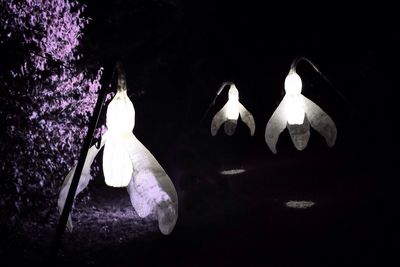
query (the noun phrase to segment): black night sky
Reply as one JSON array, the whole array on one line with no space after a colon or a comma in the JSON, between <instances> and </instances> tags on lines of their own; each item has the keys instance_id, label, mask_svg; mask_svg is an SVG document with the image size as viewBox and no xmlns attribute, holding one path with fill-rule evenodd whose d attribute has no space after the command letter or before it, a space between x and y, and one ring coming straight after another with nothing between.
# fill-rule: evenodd
<instances>
[{"instance_id":1,"label":"black night sky","mask_svg":"<svg viewBox=\"0 0 400 267\"><path fill-rule=\"evenodd\" d=\"M148 136L150 127L155 127L153 133L160 139L158 127L165 127L152 122L156 120L169 123L169 129L176 133L185 132L201 125L203 130L210 122L212 117L209 113L205 121L200 121L223 81L233 81L238 88L241 100L254 115L259 127L255 137L262 139L264 126L283 96L283 82L294 58L300 56L308 57L331 82L332 87L306 63L301 63L297 70L303 77L303 93L329 111L332 117L340 116L336 123L348 126L376 121L388 120L393 112L389 103L393 97L396 60L396 48L398 44L398 25L388 11L389 7L364 6L355 11L348 6L330 5L315 7L303 7L299 5L266 6L258 3L232 3L228 1L172 1L114 1L110 3L87 2L87 14L93 19L86 30L83 43L87 56L92 56L105 68L111 68L116 60L122 60L125 65L130 93L138 110L137 115L140 122L135 129L137 134L145 131ZM226 89L219 98L214 111L225 102L227 93ZM152 107L142 109L140 105Z\"/></svg>"},{"instance_id":2,"label":"black night sky","mask_svg":"<svg viewBox=\"0 0 400 267\"><path fill-rule=\"evenodd\" d=\"M176 187L179 199L179 219L171 235L163 236L155 227L151 233L128 234L141 230L135 229L135 222L124 228L115 223L106 234L101 225L93 223L89 214L80 218L76 232L64 234L59 262L67 266L74 264L121 266L341 266L386 266L394 257L400 232L395 218L399 209L396 202L395 171L397 108L394 93L398 88L397 80L400 27L389 6L350 6L322 1L317 7L259 1L116 0L110 1L86 0L86 15L91 18L81 42L84 56L105 68L107 76L117 60L122 60L127 74L128 92L136 111L135 136L150 150L167 172ZM338 134L335 146L329 149L320 133L312 129L309 143L305 150L297 152L286 129L279 137L276 156L269 150L264 138L266 123L284 96L283 83L293 60L300 56L306 57L314 63L329 81L324 80L306 61L299 63L297 70L303 81L303 94L316 103L331 116L337 127ZM227 102L228 90L224 90L214 104L210 106L223 81L235 82L240 94L240 101L254 116L256 127L255 135L251 137L248 128L240 119L234 136L227 136L221 128L216 136L211 136L210 127L213 116ZM126 190L107 188L101 176L90 184L85 194L90 194L92 205L101 204L130 206ZM284 204L291 200L309 200L317 203L309 209L289 209ZM247 170L240 175L222 176L219 171L238 168ZM45 248L47 240L37 247ZM38 256L26 260L38 261ZM80 240L78 235L89 235ZM31 241L34 250L37 241ZM84 209L83 203L76 208ZM78 230L85 225L87 230Z\"/></svg>"}]
</instances>

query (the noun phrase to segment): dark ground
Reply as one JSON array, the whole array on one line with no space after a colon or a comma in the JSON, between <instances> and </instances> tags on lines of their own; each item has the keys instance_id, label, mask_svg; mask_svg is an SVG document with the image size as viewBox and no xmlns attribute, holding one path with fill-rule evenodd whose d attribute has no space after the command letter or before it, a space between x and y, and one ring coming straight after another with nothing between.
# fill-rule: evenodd
<instances>
[{"instance_id":1,"label":"dark ground","mask_svg":"<svg viewBox=\"0 0 400 267\"><path fill-rule=\"evenodd\" d=\"M269 152L266 145L258 142L259 136L249 137L243 126L234 137L229 138L221 134L216 137L203 136L203 145L186 147L164 152L170 156L158 158L173 180L179 194L180 208L178 223L170 236L164 236L160 233L154 216L144 219L139 218L130 205L127 190L107 187L99 176L89 187L90 199L78 202L73 214L75 230L64 235L56 266L86 265L91 266L129 266L133 265L152 266L345 266L386 266L395 259L399 229L394 219L397 209L394 196L385 195L389 192L382 183L383 177L361 152L367 150L354 146L350 151L343 148L339 130L338 142L334 148L328 148L321 137L313 130L309 145L305 151L299 152L291 145L287 131L281 137L276 157ZM45 260L55 228L56 217L52 216L49 222L41 223L26 222L25 228L12 239L3 257L28 264L41 263ZM310 200L317 204L308 209L295 209L286 207L285 203L291 200ZM220 175L218 171L241 167L247 171L236 175ZM229 146L240 140L247 140L247 146Z\"/></svg>"},{"instance_id":2,"label":"dark ground","mask_svg":"<svg viewBox=\"0 0 400 267\"><path fill-rule=\"evenodd\" d=\"M179 198L179 220L171 236L163 236L159 231L155 217L140 219L130 205L126 190L106 187L101 176L91 183L74 209L75 231L64 235L57 265L122 266L345 266L396 266L397 241L400 237L395 174L397 143L395 138L396 110L394 91L398 89L396 84L399 29L387 7L359 6L354 10L338 4L321 7L280 7L207 1L115 1L111 4L89 0L87 11L93 19L84 40L85 53L107 63L122 58L127 69L128 85L136 111L135 134L156 157L174 182ZM272 155L263 139L267 121L282 98L283 83L291 62L297 56L305 56L314 62L332 83L333 88L304 62L297 69L303 80L303 93L323 108L334 120L338 129L337 143L329 149L320 135L313 129L308 147L302 152L296 151L285 129L277 145L278 155ZM6 237L0 257L29 265L45 262L58 217L53 213L47 222L24 222L24 228ZM202 119L220 84L226 80L234 81L240 93L240 100L255 117L257 134L251 138L241 120L234 136L228 137L221 130L216 137L211 137L210 126L212 117L226 101L227 91L223 92L216 103ZM308 200L317 203L309 209L294 209L284 206L288 200ZM243 168L246 172L235 175L220 175L220 170Z\"/></svg>"}]
</instances>

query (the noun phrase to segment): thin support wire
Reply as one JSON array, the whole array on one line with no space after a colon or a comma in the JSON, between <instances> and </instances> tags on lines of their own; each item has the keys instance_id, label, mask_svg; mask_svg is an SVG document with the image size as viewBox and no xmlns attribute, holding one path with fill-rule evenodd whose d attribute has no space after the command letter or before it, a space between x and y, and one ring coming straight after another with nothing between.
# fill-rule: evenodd
<instances>
[{"instance_id":1,"label":"thin support wire","mask_svg":"<svg viewBox=\"0 0 400 267\"><path fill-rule=\"evenodd\" d=\"M201 121L200 119L200 124L204 121L211 108L215 105L216 100L220 94L221 94L223 90L227 85L231 86L235 84L234 83L229 81L224 81L226 82L223 82L216 94L213 100L207 109L202 117Z\"/></svg>"},{"instance_id":2,"label":"thin support wire","mask_svg":"<svg viewBox=\"0 0 400 267\"><path fill-rule=\"evenodd\" d=\"M332 83L316 66L312 61L305 57L298 57L293 60L293 61L290 68L291 70L295 70L297 66L297 65L300 61L304 61L308 62L319 75L327 82L330 86L340 97L346 104L350 109L352 106L350 102L348 100Z\"/></svg>"}]
</instances>

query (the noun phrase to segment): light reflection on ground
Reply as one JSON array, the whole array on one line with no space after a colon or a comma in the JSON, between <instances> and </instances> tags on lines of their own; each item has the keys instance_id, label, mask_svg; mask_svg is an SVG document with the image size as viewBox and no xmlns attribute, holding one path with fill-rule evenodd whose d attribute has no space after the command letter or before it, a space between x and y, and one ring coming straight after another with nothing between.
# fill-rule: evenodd
<instances>
[{"instance_id":1,"label":"light reflection on ground","mask_svg":"<svg viewBox=\"0 0 400 267\"><path fill-rule=\"evenodd\" d=\"M233 175L240 174L246 172L246 170L244 169L229 169L231 170L226 170L220 171L220 174L225 175Z\"/></svg>"},{"instance_id":2,"label":"light reflection on ground","mask_svg":"<svg viewBox=\"0 0 400 267\"><path fill-rule=\"evenodd\" d=\"M301 209L306 209L311 207L315 205L316 203L312 201L294 201L292 200L285 203L286 207L290 208Z\"/></svg>"}]
</instances>

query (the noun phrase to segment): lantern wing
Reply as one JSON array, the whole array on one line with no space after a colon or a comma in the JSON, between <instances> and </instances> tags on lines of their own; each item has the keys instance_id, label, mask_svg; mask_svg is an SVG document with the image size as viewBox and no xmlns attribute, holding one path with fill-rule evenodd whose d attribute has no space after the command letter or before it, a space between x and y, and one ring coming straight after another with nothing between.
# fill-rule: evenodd
<instances>
[{"instance_id":1,"label":"lantern wing","mask_svg":"<svg viewBox=\"0 0 400 267\"><path fill-rule=\"evenodd\" d=\"M312 101L305 97L306 96L301 95L305 112L308 119L312 127L320 133L325 139L329 147L332 147L335 143L337 134L337 130L335 124L329 115L325 112L317 105Z\"/></svg>"},{"instance_id":2,"label":"lantern wing","mask_svg":"<svg viewBox=\"0 0 400 267\"><path fill-rule=\"evenodd\" d=\"M171 180L165 171L147 148L132 134L130 140L127 144L127 149L132 162L133 170L132 180L127 188L130 195L132 204L140 216L144 216L150 214L152 211L157 213L160 231L164 234L169 234L173 229L176 223L178 215L178 197L174 186Z\"/></svg>"},{"instance_id":3,"label":"lantern wing","mask_svg":"<svg viewBox=\"0 0 400 267\"><path fill-rule=\"evenodd\" d=\"M215 116L213 117L211 125L211 133L214 137L216 135L219 129L223 123L227 120L227 115L226 117L228 103L226 103L221 110L217 112Z\"/></svg>"},{"instance_id":4,"label":"lantern wing","mask_svg":"<svg viewBox=\"0 0 400 267\"><path fill-rule=\"evenodd\" d=\"M242 120L249 128L250 130L251 136L253 136L255 132L255 122L253 117L249 111L239 102L239 113Z\"/></svg>"},{"instance_id":5,"label":"lantern wing","mask_svg":"<svg viewBox=\"0 0 400 267\"><path fill-rule=\"evenodd\" d=\"M153 209L152 205L148 203L148 199L146 198L145 194L143 194L142 186L135 181L138 179L131 179L131 180L127 187L127 190L130 197L131 203L138 215L142 218L146 217L150 214L152 213Z\"/></svg>"},{"instance_id":6,"label":"lantern wing","mask_svg":"<svg viewBox=\"0 0 400 267\"><path fill-rule=\"evenodd\" d=\"M268 146L273 153L276 154L276 144L281 133L286 127L287 123L287 121L285 109L287 104L287 100L286 96L285 96L272 115L267 124L265 132L265 139Z\"/></svg>"},{"instance_id":7,"label":"lantern wing","mask_svg":"<svg viewBox=\"0 0 400 267\"><path fill-rule=\"evenodd\" d=\"M90 174L90 168L96 156L100 150L104 145L108 135L105 133L102 137L100 147L98 148L94 145L89 149L85 160L81 175L75 195L75 197L86 188L89 182L93 178ZM57 204L58 204L58 209L60 214L62 213L71 183L76 169L76 164L67 175L64 180L59 196ZM70 212L67 223L67 229L72 232L73 226Z\"/></svg>"}]
</instances>

